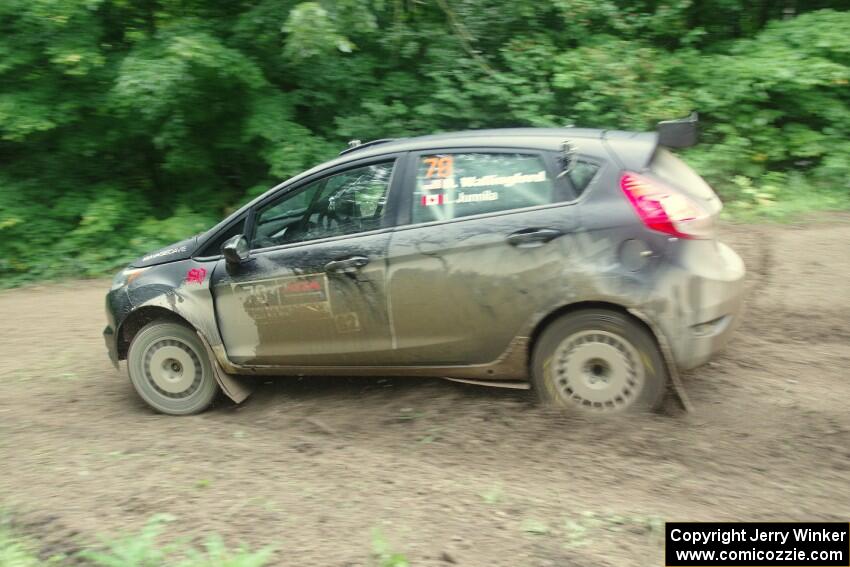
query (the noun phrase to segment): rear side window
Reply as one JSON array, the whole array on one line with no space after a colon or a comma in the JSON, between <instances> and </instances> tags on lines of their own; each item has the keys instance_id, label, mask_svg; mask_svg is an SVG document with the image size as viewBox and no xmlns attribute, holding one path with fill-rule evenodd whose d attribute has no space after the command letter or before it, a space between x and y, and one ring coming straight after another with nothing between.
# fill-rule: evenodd
<instances>
[{"instance_id":1,"label":"rear side window","mask_svg":"<svg viewBox=\"0 0 850 567\"><path fill-rule=\"evenodd\" d=\"M588 186L599 169L599 165L584 161L577 161L568 174L576 193L576 197L580 196Z\"/></svg>"},{"instance_id":2,"label":"rear side window","mask_svg":"<svg viewBox=\"0 0 850 567\"><path fill-rule=\"evenodd\" d=\"M548 173L543 159L538 154L508 153L446 153L420 156L418 160L412 215L412 222L417 223L444 220L480 214L497 212L552 203L554 199L554 184Z\"/></svg>"}]
</instances>

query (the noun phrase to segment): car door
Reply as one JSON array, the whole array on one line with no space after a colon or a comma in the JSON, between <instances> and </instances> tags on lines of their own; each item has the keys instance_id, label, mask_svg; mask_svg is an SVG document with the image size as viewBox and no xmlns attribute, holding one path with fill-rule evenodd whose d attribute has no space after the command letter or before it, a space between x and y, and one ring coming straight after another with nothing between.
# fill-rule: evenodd
<instances>
[{"instance_id":1,"label":"car door","mask_svg":"<svg viewBox=\"0 0 850 567\"><path fill-rule=\"evenodd\" d=\"M249 217L251 258L237 267L220 260L214 271L212 287L220 332L228 355L235 362L249 365L300 366L334 366L378 364L386 361L392 347L385 289L386 254L393 218L387 211L387 199L395 178L397 155L360 162L312 177L259 204Z\"/></svg>"},{"instance_id":2,"label":"car door","mask_svg":"<svg viewBox=\"0 0 850 567\"><path fill-rule=\"evenodd\" d=\"M391 238L388 255L388 287L397 364L452 365L485 363L497 359L508 347L512 339L537 311L554 303L563 288L552 281L562 275L566 239L560 237L573 231L577 225L569 185L556 175L556 159L548 153L533 150L484 148L431 151L410 154L398 225Z\"/></svg>"}]
</instances>

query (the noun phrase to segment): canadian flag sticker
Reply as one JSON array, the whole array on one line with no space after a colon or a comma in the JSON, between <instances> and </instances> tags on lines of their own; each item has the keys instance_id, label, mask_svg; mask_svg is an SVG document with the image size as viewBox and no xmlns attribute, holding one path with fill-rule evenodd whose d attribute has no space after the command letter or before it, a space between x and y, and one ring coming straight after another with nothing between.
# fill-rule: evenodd
<instances>
[{"instance_id":1,"label":"canadian flag sticker","mask_svg":"<svg viewBox=\"0 0 850 567\"><path fill-rule=\"evenodd\" d=\"M442 205L444 202L444 194L437 194L435 195L423 195L421 198L421 202L422 206L427 206Z\"/></svg>"}]
</instances>

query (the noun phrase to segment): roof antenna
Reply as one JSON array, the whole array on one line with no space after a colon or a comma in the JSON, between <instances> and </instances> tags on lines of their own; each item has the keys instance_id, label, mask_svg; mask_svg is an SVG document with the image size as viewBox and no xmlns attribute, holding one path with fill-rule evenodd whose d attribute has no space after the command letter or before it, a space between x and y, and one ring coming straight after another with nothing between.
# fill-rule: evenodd
<instances>
[{"instance_id":1,"label":"roof antenna","mask_svg":"<svg viewBox=\"0 0 850 567\"><path fill-rule=\"evenodd\" d=\"M357 139L353 139L348 142L348 149L353 149L360 146L362 144L361 140Z\"/></svg>"}]
</instances>

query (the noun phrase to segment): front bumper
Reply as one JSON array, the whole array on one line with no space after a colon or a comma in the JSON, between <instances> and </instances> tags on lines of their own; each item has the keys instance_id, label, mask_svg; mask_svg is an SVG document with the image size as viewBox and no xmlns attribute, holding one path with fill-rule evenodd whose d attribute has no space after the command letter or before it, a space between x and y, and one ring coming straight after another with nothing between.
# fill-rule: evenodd
<instances>
[{"instance_id":1,"label":"front bumper","mask_svg":"<svg viewBox=\"0 0 850 567\"><path fill-rule=\"evenodd\" d=\"M661 292L664 296L666 308L655 317L669 343L676 365L683 370L692 369L705 363L726 346L741 320L743 309L745 267L740 257L729 247L719 242L701 242L697 248L680 257L661 277Z\"/></svg>"}]
</instances>

